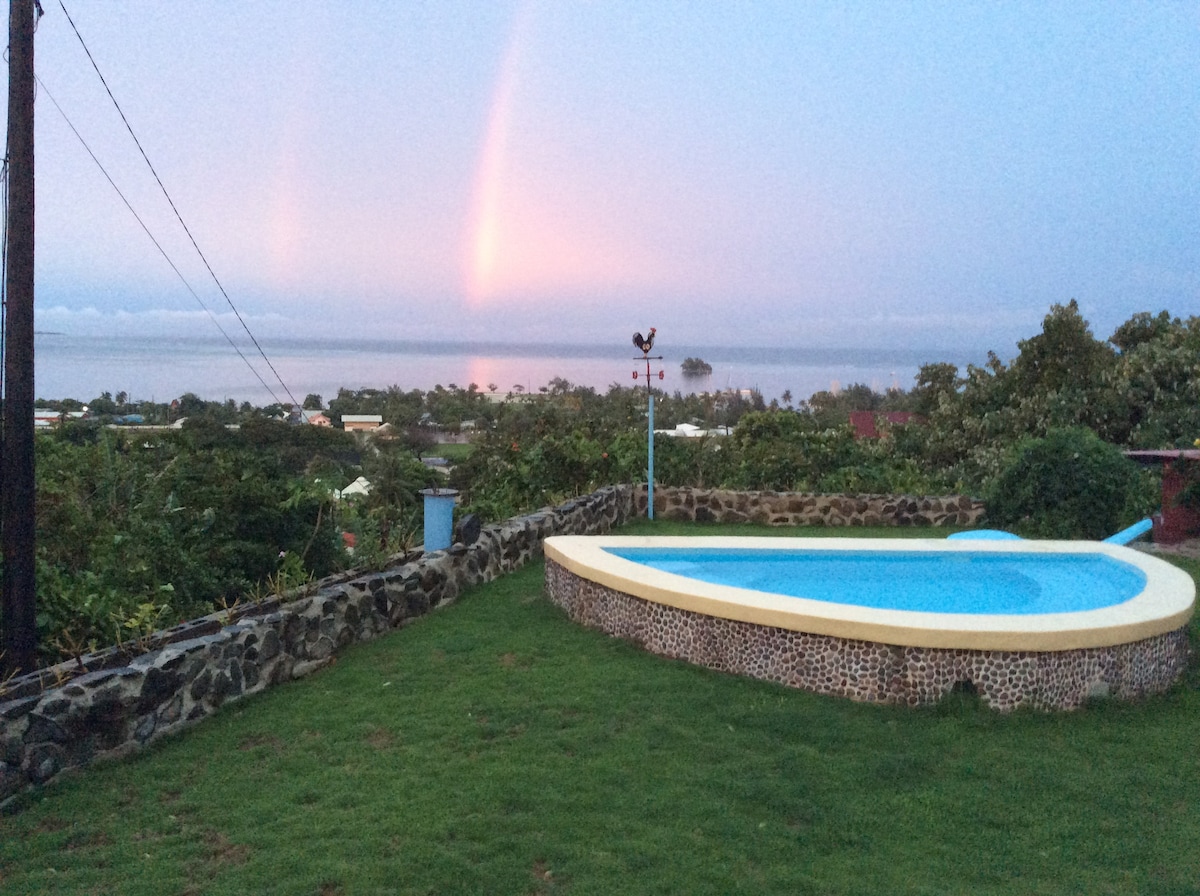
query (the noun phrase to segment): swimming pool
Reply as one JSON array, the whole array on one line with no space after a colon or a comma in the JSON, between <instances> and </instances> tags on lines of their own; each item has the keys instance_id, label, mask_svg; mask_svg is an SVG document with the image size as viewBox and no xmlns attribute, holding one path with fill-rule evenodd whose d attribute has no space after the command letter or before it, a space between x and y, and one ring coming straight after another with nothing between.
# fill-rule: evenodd
<instances>
[{"instance_id":1,"label":"swimming pool","mask_svg":"<svg viewBox=\"0 0 1200 896\"><path fill-rule=\"evenodd\" d=\"M1091 610L1124 602L1142 591L1148 578L1140 568L1100 553L1034 553L1027 551L938 551L790 550L782 549L609 547L607 553L666 572L706 582L795 597L884 609L977 614L1026 614Z\"/></svg>"},{"instance_id":2,"label":"swimming pool","mask_svg":"<svg viewBox=\"0 0 1200 896\"><path fill-rule=\"evenodd\" d=\"M1091 542L997 542L902 539L681 538L560 536L546 540L548 594L577 620L637 642L657 653L820 692L879 702L927 703L956 687L976 690L992 706L1072 707L1097 694L1132 697L1164 690L1181 674L1187 662L1187 630L1196 592L1191 577L1168 563L1124 547ZM749 576L738 586L721 560Z\"/></svg>"}]
</instances>

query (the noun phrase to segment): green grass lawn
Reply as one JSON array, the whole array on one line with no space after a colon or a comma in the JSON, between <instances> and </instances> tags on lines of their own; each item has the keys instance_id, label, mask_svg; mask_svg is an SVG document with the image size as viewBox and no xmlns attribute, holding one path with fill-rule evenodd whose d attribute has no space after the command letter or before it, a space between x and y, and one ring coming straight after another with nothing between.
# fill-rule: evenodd
<instances>
[{"instance_id":1,"label":"green grass lawn","mask_svg":"<svg viewBox=\"0 0 1200 896\"><path fill-rule=\"evenodd\" d=\"M474 445L470 443L438 443L424 452L428 456L439 456L447 459L452 463L458 463L464 461L474 450Z\"/></svg>"},{"instance_id":2,"label":"green grass lawn","mask_svg":"<svg viewBox=\"0 0 1200 896\"><path fill-rule=\"evenodd\" d=\"M0 819L0 892L16 894L675 894L1194 894L1200 891L1200 699L1196 677L1167 696L1135 704L1104 704L1069 714L995 713L961 700L918 711L828 699L661 659L571 623L544 596L540 563L468 593L459 602L371 644L354 647L317 675L231 706L209 721L124 762L104 764L21 799L16 813ZM645 522L624 531L697 532L697 527ZM722 526L704 531L783 535L797 531ZM805 530L803 534L883 534L876 530Z\"/></svg>"}]
</instances>

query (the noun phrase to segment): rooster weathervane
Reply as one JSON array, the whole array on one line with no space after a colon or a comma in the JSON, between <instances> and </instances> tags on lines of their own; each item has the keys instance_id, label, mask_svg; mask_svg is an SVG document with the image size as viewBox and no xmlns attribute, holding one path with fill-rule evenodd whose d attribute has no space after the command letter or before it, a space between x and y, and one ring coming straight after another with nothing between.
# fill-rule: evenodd
<instances>
[{"instance_id":1,"label":"rooster weathervane","mask_svg":"<svg viewBox=\"0 0 1200 896\"><path fill-rule=\"evenodd\" d=\"M635 332L632 339L633 344L647 356L652 349L656 331L656 328L651 327L648 332L648 337L644 338L640 332Z\"/></svg>"},{"instance_id":2,"label":"rooster weathervane","mask_svg":"<svg viewBox=\"0 0 1200 896\"><path fill-rule=\"evenodd\" d=\"M635 332L632 339L634 346L642 351L642 358L635 358L634 361L643 361L645 365L645 377L648 405L647 415L648 421L647 491L647 515L649 519L654 520L654 397L651 385L651 360L663 361L663 356L650 356L657 328L651 327L648 331L648 336L644 338L641 332ZM660 368L658 372L658 380L664 380L664 371ZM633 370L633 380L639 379L640 374L638 370Z\"/></svg>"}]
</instances>

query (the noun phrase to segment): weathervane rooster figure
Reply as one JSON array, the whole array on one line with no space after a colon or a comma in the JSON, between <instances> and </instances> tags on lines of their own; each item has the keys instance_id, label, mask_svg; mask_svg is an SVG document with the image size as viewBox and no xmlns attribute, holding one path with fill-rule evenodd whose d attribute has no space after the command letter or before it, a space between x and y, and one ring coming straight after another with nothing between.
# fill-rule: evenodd
<instances>
[{"instance_id":1,"label":"weathervane rooster figure","mask_svg":"<svg viewBox=\"0 0 1200 896\"><path fill-rule=\"evenodd\" d=\"M656 331L656 328L650 327L648 337L644 338L640 332L636 332L633 336L633 344L642 351L644 355L648 355L649 351L652 349Z\"/></svg>"}]
</instances>

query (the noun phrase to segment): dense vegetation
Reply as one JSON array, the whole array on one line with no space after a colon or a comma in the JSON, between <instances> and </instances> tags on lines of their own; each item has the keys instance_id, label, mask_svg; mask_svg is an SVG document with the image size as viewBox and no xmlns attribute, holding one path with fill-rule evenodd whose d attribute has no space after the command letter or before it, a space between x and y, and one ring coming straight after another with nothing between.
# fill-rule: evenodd
<instances>
[{"instance_id":1,"label":"dense vegetation","mask_svg":"<svg viewBox=\"0 0 1200 896\"><path fill-rule=\"evenodd\" d=\"M469 454L457 445L450 484L462 490L463 508L492 521L561 501L610 483L646 480L646 390L613 386L604 394L557 378L535 394L498 395L495 386L340 391L327 410L336 425L343 414L380 413L388 431L366 439L335 429L285 424L283 409L207 402L188 394L170 405L130 404L106 393L88 404L89 420L64 423L38 438L38 623L43 655L51 660L357 563L369 564L410 544L420 524L416 490L437 480L419 456L429 453L439 433L469 433ZM1189 447L1200 433L1200 319L1137 313L1105 341L1095 338L1073 302L1051 308L1040 333L1023 342L1009 365L991 354L983 366L923 365L911 390L877 393L863 385L813 395L794 409L789 393L767 405L758 394L655 392L655 425L666 430L687 422L709 431L731 426L731 435L655 439L655 480L661 484L752 489L920 493L957 491L986 496L996 523L1033 535L1090 536L1109 534L1155 506L1155 486L1118 449ZM881 424L881 438L858 439L849 423L851 411L909 412L909 423ZM132 413L159 425L186 418L182 428L145 430L103 426ZM373 484L366 499L339 502L333 495L362 474ZM82 402L40 402L70 412ZM353 557L343 548L346 531L356 538ZM309 395L304 407L320 408L321 396Z\"/></svg>"},{"instance_id":2,"label":"dense vegetation","mask_svg":"<svg viewBox=\"0 0 1200 896\"><path fill-rule=\"evenodd\" d=\"M1052 307L1039 334L1019 344L1019 356L1007 365L991 354L986 363L961 372L953 364L934 362L921 367L912 390L877 393L862 385L813 395L796 410L727 394L690 396L658 394L654 419L664 429L685 421L707 428L736 423L731 438L656 439L655 479L663 484L787 490L896 492L959 491L982 495L1014 461L1019 446L1065 428L1073 433L1054 443L1067 459L1089 448L1088 435L1120 448L1189 447L1200 432L1200 320L1136 314L1105 342L1095 338L1073 302ZM455 471L454 482L467 493L469 505L488 516L499 516L563 499L604 482L645 480L644 392L613 387L604 397L589 389L559 387L536 403L505 405L492 427L479 436L473 456ZM880 439L856 439L848 419L855 410L910 412L911 422L884 426ZM1124 516L1148 510L1146 482L1121 458L1123 488L1116 505Z\"/></svg>"},{"instance_id":3,"label":"dense vegetation","mask_svg":"<svg viewBox=\"0 0 1200 896\"><path fill-rule=\"evenodd\" d=\"M111 429L88 423L66 423L37 439L37 621L42 654L50 659L137 637L153 629L274 591L284 590L357 561L368 562L410 544L418 521L417 489L433 482L436 475L404 448L387 444L360 446L351 435L335 429L290 425L255 415L233 430L207 416L190 418L180 430ZM372 494L357 501L335 501L335 492L361 473L372 478ZM358 542L354 559L345 550L342 533L351 532Z\"/></svg>"}]
</instances>

